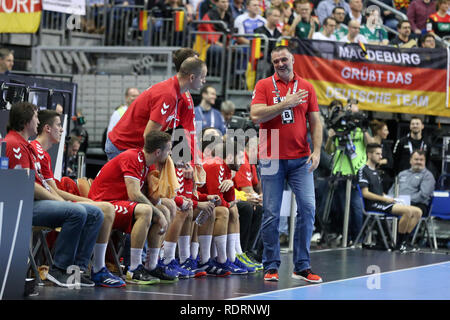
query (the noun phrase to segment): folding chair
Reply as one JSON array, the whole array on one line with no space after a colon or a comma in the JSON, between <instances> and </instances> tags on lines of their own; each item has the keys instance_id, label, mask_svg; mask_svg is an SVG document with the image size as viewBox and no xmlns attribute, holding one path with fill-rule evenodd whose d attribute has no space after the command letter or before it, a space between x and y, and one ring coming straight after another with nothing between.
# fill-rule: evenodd
<instances>
[{"instance_id":1,"label":"folding chair","mask_svg":"<svg viewBox=\"0 0 450 320\"><path fill-rule=\"evenodd\" d=\"M431 249L438 249L437 243L436 232L435 233L436 227L434 222L435 218L447 220L450 220L450 191L434 191L432 197L431 204L429 212L429 216L420 220L413 237L412 244L415 241L419 228L423 223L424 229L422 234L425 233L427 234L427 238ZM431 242L430 236L433 238Z\"/></svg>"},{"instance_id":2,"label":"folding chair","mask_svg":"<svg viewBox=\"0 0 450 320\"><path fill-rule=\"evenodd\" d=\"M366 211L363 196L359 184L357 187L359 192L362 203L363 208L363 212L366 218L360 231L355 241L355 246L360 240L364 242L368 236L373 230L374 226L376 225L377 230L381 236L383 243L384 247L389 251L395 246L395 241L393 237L392 233L386 221L389 219L397 218L396 216L376 211ZM387 231L387 237L383 227L382 221L385 226ZM365 235L363 239L363 234Z\"/></svg>"},{"instance_id":3,"label":"folding chair","mask_svg":"<svg viewBox=\"0 0 450 320\"><path fill-rule=\"evenodd\" d=\"M32 270L35 275L36 284L42 285L42 279L41 281L36 261L40 252L42 252L44 257L49 265L49 266L53 265L53 261L52 254L47 244L46 237L47 233L54 229L47 227L36 226L32 226L32 235L29 252L29 271ZM34 239L36 239L36 243L34 245Z\"/></svg>"}]
</instances>

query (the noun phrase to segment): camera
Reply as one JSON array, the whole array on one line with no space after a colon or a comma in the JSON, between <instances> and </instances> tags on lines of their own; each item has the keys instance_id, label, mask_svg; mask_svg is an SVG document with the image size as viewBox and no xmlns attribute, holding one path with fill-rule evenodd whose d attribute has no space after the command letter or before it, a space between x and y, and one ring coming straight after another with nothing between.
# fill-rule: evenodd
<instances>
[{"instance_id":1,"label":"camera","mask_svg":"<svg viewBox=\"0 0 450 320\"><path fill-rule=\"evenodd\" d=\"M249 113L241 113L239 116L235 115L233 115L229 123L228 128L231 129L238 130L236 129L241 129L245 131L249 129L255 129L257 133L260 127L256 125L250 120Z\"/></svg>"},{"instance_id":2,"label":"camera","mask_svg":"<svg viewBox=\"0 0 450 320\"><path fill-rule=\"evenodd\" d=\"M358 127L365 131L368 129L369 123L367 116L362 112L352 112L351 108L352 104L356 104L359 102L356 100L349 100L347 106L344 108L341 104L337 104L332 108L328 118L326 120L326 124L328 129L334 129L337 135L346 135Z\"/></svg>"}]
</instances>

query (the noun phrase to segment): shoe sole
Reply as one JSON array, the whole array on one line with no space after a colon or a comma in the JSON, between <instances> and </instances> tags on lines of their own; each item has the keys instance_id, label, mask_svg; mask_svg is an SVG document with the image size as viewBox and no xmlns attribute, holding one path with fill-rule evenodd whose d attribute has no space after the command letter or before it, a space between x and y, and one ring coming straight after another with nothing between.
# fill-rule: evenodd
<instances>
[{"instance_id":1,"label":"shoe sole","mask_svg":"<svg viewBox=\"0 0 450 320\"><path fill-rule=\"evenodd\" d=\"M171 284L176 282L180 280L177 278L173 279L175 280L162 280L161 278L159 283L164 284Z\"/></svg>"},{"instance_id":2,"label":"shoe sole","mask_svg":"<svg viewBox=\"0 0 450 320\"><path fill-rule=\"evenodd\" d=\"M202 277L207 276L207 273L205 272L197 272L196 274L195 272L194 278L198 278Z\"/></svg>"},{"instance_id":3,"label":"shoe sole","mask_svg":"<svg viewBox=\"0 0 450 320\"><path fill-rule=\"evenodd\" d=\"M72 289L70 288L75 288L77 284L72 284L62 283L60 282L49 273L48 275L47 273L47 280L48 280L57 285L61 287L67 288Z\"/></svg>"},{"instance_id":4,"label":"shoe sole","mask_svg":"<svg viewBox=\"0 0 450 320\"><path fill-rule=\"evenodd\" d=\"M227 272L227 273L220 275L219 274L207 273L207 276L224 277L231 275L231 272Z\"/></svg>"},{"instance_id":5,"label":"shoe sole","mask_svg":"<svg viewBox=\"0 0 450 320\"><path fill-rule=\"evenodd\" d=\"M323 281L322 279L318 280L314 280L308 279L302 276L294 274L293 273L291 277L294 279L301 280L312 283L322 283Z\"/></svg>"},{"instance_id":6,"label":"shoe sole","mask_svg":"<svg viewBox=\"0 0 450 320\"><path fill-rule=\"evenodd\" d=\"M266 281L270 281L277 282L279 281L279 278L277 277L264 277L265 282Z\"/></svg>"},{"instance_id":7,"label":"shoe sole","mask_svg":"<svg viewBox=\"0 0 450 320\"><path fill-rule=\"evenodd\" d=\"M126 279L126 282L131 284L144 285L150 285L160 283L160 280L158 279L146 281L138 280L134 280Z\"/></svg>"},{"instance_id":8,"label":"shoe sole","mask_svg":"<svg viewBox=\"0 0 450 320\"><path fill-rule=\"evenodd\" d=\"M126 283L124 283L124 284L116 286L113 286L105 284L96 284L97 286L109 288L118 288L125 287L126 285Z\"/></svg>"}]
</instances>

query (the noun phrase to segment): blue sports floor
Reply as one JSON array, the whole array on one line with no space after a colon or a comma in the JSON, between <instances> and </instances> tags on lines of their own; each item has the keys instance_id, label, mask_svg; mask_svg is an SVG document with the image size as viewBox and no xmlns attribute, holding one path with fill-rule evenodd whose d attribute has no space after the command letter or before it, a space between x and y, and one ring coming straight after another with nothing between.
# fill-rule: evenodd
<instances>
[{"instance_id":1,"label":"blue sports floor","mask_svg":"<svg viewBox=\"0 0 450 320\"><path fill-rule=\"evenodd\" d=\"M374 273L376 266L371 269L372 273L369 275L293 288L278 290L234 299L237 300L450 300L450 262L443 262L435 264L392 271L382 273Z\"/></svg>"},{"instance_id":2,"label":"blue sports floor","mask_svg":"<svg viewBox=\"0 0 450 320\"><path fill-rule=\"evenodd\" d=\"M25 298L29 300L118 300L126 301L135 300L146 301L169 300L175 301L214 300L218 301L231 300L395 300L450 300L450 256L448 251L438 252L431 252L427 249L414 253L403 254L381 250L371 250L356 248L314 250L310 253L312 270L320 275L325 281L321 284L311 284L291 278L292 270L292 253L282 253L279 272L280 282L264 282L262 272L252 274L222 278L211 277L195 279L181 280L174 284L162 284L141 286L128 284L123 288L116 289L99 287L74 290L56 287L46 280L44 287L39 287L39 296Z\"/></svg>"}]
</instances>

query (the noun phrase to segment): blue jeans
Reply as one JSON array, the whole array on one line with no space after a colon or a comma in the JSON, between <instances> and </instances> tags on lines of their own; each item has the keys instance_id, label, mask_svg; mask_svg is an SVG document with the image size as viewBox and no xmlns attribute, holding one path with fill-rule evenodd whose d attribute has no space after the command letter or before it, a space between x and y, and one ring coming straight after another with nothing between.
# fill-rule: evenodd
<instances>
[{"instance_id":1,"label":"blue jeans","mask_svg":"<svg viewBox=\"0 0 450 320\"><path fill-rule=\"evenodd\" d=\"M88 266L97 237L103 221L103 213L100 209L92 205L50 200L38 200L34 202L32 226L44 226L52 228L61 227L61 231L58 236L55 246L54 253L54 266L65 271L69 265L77 265L83 270L87 270Z\"/></svg>"},{"instance_id":2,"label":"blue jeans","mask_svg":"<svg viewBox=\"0 0 450 320\"><path fill-rule=\"evenodd\" d=\"M105 152L107 156L108 160L108 161L113 159L115 157L121 153L125 151L126 150L120 150L110 141L109 137L106 138L105 147Z\"/></svg>"},{"instance_id":3,"label":"blue jeans","mask_svg":"<svg viewBox=\"0 0 450 320\"><path fill-rule=\"evenodd\" d=\"M263 251L263 261L264 270L274 269L278 269L281 263L280 256L279 231L280 212L285 179L295 195L297 204L297 214L295 223L293 257L294 271L301 271L310 268L310 258L309 254L310 246L310 241L314 227L315 211L315 198L313 173L308 171L311 165L306 163L308 156L303 158L288 160L266 160L260 161L262 187L264 196L263 201L263 207L262 236L264 248Z\"/></svg>"}]
</instances>

